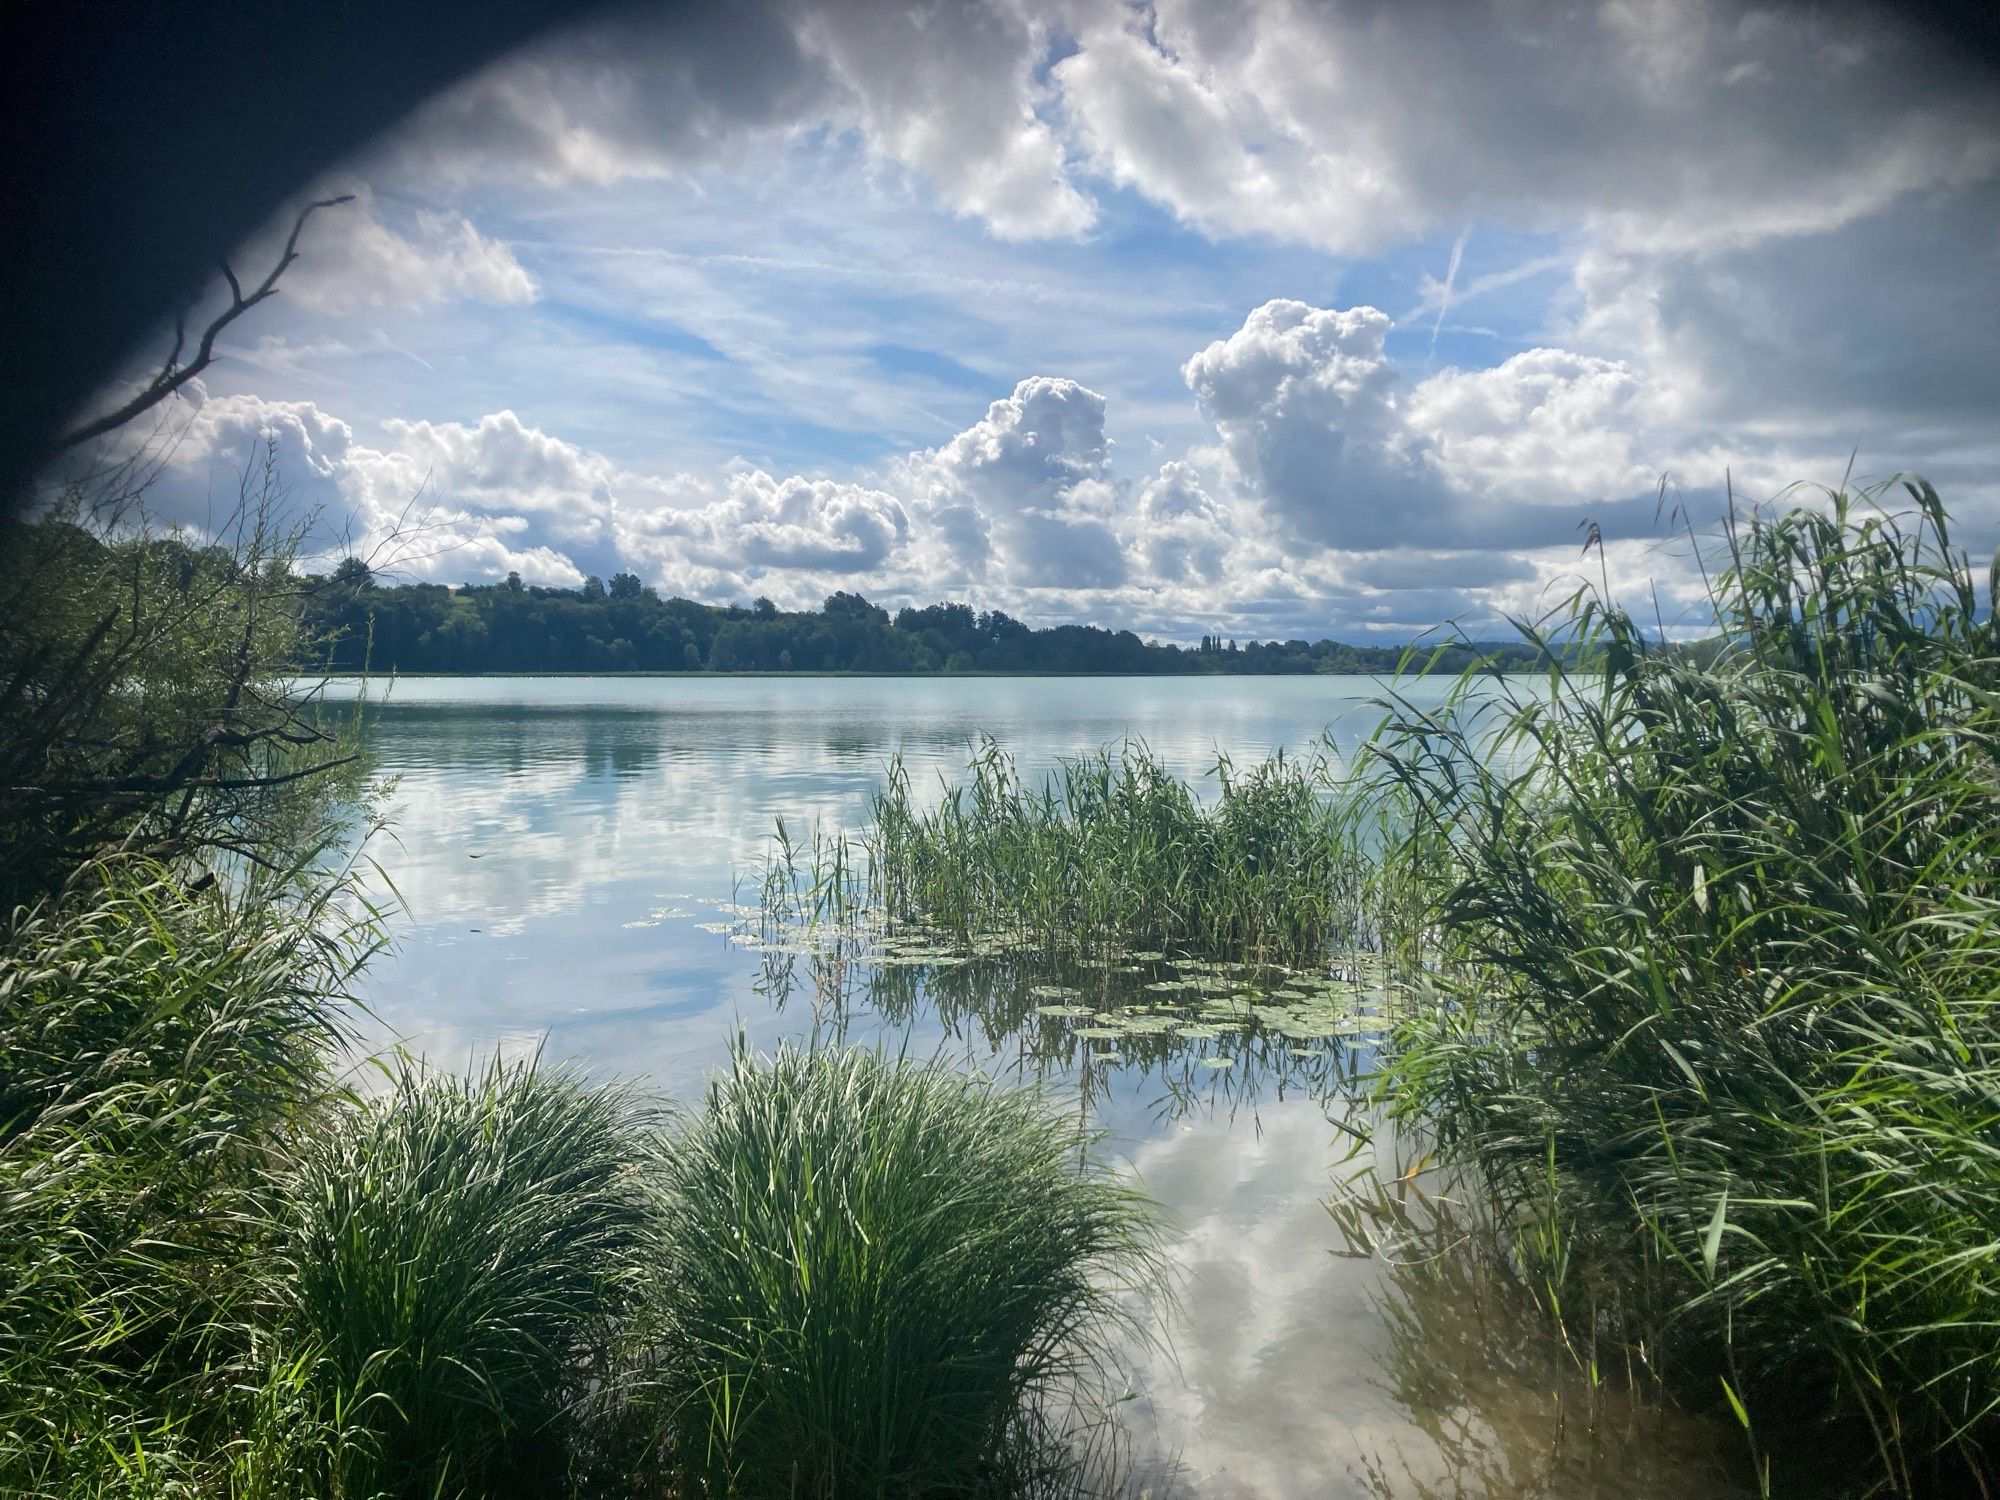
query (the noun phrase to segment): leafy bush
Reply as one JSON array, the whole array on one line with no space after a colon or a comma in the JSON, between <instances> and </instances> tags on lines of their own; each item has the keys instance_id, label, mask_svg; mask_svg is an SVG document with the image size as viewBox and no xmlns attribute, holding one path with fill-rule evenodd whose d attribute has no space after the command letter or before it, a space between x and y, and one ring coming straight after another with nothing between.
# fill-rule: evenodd
<instances>
[{"instance_id":1,"label":"leafy bush","mask_svg":"<svg viewBox=\"0 0 2000 1500\"><path fill-rule=\"evenodd\" d=\"M1934 491L1912 484L1913 511L1898 519L1852 497L1731 523L1715 592L1719 650L1664 649L1601 597L1580 595L1564 623L1585 634L1606 670L1478 710L1404 715L1380 747L1388 781L1448 837L1458 865L1437 906L1457 960L1431 975L1401 1029L1387 1081L1397 1108L1479 1163L1571 1317L1616 1316L1629 1338L1676 1351L1679 1371L1737 1414L1757 1442L1806 1412L1825 1411L1830 1435L1871 1434L1877 1482L1901 1492L1993 1471L2000 1358L2000 900L1992 879L2000 846L2000 661L1994 628ZM1587 1260L1610 1276L1564 1275Z\"/></svg>"},{"instance_id":2,"label":"leafy bush","mask_svg":"<svg viewBox=\"0 0 2000 1500\"><path fill-rule=\"evenodd\" d=\"M299 662L314 655L316 639L301 626L300 598L308 586L289 571L307 532L305 519L287 523L282 488L270 463L246 473L239 502L210 539L151 530L142 508L149 464L135 461L134 471L95 476L31 522L0 517L0 915L60 888L75 869L109 850L138 851L171 864L196 859L288 866L350 814L362 774L358 746L324 724L312 696L293 692Z\"/></svg>"},{"instance_id":3,"label":"leafy bush","mask_svg":"<svg viewBox=\"0 0 2000 1500\"><path fill-rule=\"evenodd\" d=\"M786 1048L763 1067L741 1053L663 1165L666 1258L658 1290L662 1363L656 1375L670 1446L688 1478L740 1495L832 1496L1005 1491L1023 1484L1037 1418L1090 1373L1119 1309L1119 1290L1150 1276L1152 1251L1141 1199L1097 1172L1079 1169L1078 1129L1038 1096L951 1071L859 1051L809 1052Z\"/></svg>"}]
</instances>

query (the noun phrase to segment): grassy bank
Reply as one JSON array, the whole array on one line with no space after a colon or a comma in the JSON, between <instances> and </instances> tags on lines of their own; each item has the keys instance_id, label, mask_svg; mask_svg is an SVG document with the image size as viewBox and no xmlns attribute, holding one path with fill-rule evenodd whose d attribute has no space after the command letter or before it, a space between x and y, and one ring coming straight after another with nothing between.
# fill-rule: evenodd
<instances>
[{"instance_id":1,"label":"grassy bank","mask_svg":"<svg viewBox=\"0 0 2000 1500\"><path fill-rule=\"evenodd\" d=\"M0 1194L9 1230L0 1252L0 1493L93 1496L383 1496L1056 1494L1072 1482L1087 1432L1062 1425L1098 1393L1087 1380L1117 1319L1115 1291L1150 1278L1148 1211L1095 1163L1077 1125L1032 1094L867 1052L785 1052L766 1066L743 1055L700 1108L680 1115L634 1091L533 1064L498 1064L464 1078L390 1060L359 1094L335 1085L342 982L367 945L365 923L333 940L328 912L280 896L224 898L149 868L105 871L88 889L17 916L0 957Z\"/></svg>"},{"instance_id":2,"label":"grassy bank","mask_svg":"<svg viewBox=\"0 0 2000 1500\"><path fill-rule=\"evenodd\" d=\"M1900 517L1848 496L1731 526L1713 592L1728 648L1706 663L1654 648L1628 615L1597 598L1579 600L1573 621L1616 665L1606 675L1533 699L1401 718L1380 745L1384 776L1454 851L1435 909L1452 954L1407 1009L1387 1087L1396 1108L1482 1167L1561 1312L1648 1342L1683 1388L1740 1420L1779 1489L1795 1476L1784 1455L1831 1444L1892 1493L1985 1492L1994 1475L2000 1360L2000 894L1996 890L2000 659L1990 607L1933 491L1916 485ZM1529 775L1495 773L1495 748Z\"/></svg>"}]
</instances>

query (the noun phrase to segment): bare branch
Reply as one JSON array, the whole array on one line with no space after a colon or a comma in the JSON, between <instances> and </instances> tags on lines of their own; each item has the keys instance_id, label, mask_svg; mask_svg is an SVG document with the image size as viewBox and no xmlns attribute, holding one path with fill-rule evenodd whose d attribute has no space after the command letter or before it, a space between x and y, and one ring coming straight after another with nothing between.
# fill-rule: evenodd
<instances>
[{"instance_id":1,"label":"bare branch","mask_svg":"<svg viewBox=\"0 0 2000 1500\"><path fill-rule=\"evenodd\" d=\"M352 202L352 193L306 204L295 218L281 254L265 278L246 296L226 262L221 268L231 290L231 302L204 329L194 356L184 367L173 365L184 340L177 334L175 350L167 365L134 397L116 409L84 424L57 441L56 452L66 451L117 429L166 399L210 364L216 339L235 319L275 293L280 277L297 258L297 244L306 222L315 211Z\"/></svg>"},{"instance_id":2,"label":"bare branch","mask_svg":"<svg viewBox=\"0 0 2000 1500\"><path fill-rule=\"evenodd\" d=\"M339 756L285 772L235 777L178 775L176 771L161 775L134 774L122 777L15 786L5 789L15 795L48 799L84 793L110 798L150 799L183 789L240 791L273 788L301 781L359 761L358 753Z\"/></svg>"},{"instance_id":3,"label":"bare branch","mask_svg":"<svg viewBox=\"0 0 2000 1500\"><path fill-rule=\"evenodd\" d=\"M176 315L174 344L162 366L163 374L170 374L176 368L186 341L186 320L190 308L182 308Z\"/></svg>"}]
</instances>

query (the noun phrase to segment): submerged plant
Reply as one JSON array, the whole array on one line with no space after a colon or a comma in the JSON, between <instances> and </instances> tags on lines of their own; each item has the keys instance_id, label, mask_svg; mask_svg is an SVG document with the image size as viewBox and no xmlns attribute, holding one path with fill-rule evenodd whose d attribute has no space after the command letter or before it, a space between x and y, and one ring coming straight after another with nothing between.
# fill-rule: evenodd
<instances>
[{"instance_id":1,"label":"submerged plant","mask_svg":"<svg viewBox=\"0 0 2000 1500\"><path fill-rule=\"evenodd\" d=\"M687 1476L725 1494L811 1496L1011 1492L1048 1460L1045 1444L1026 1441L1041 1417L1095 1375L1124 1294L1153 1271L1149 1221L1141 1198L1088 1164L1076 1125L1040 1097L950 1070L861 1051L806 1052L787 1047L764 1065L740 1051L664 1164L665 1258L658 1287L661 1358L658 1399L670 1448Z\"/></svg>"},{"instance_id":2,"label":"submerged plant","mask_svg":"<svg viewBox=\"0 0 2000 1500\"><path fill-rule=\"evenodd\" d=\"M470 1078L397 1068L390 1093L338 1112L311 1136L284 1188L290 1232L284 1244L280 1326L289 1345L307 1355L318 1408L358 1435L342 1452L338 1493L419 1497L551 1493L565 1477L571 1443L570 1419L603 1371L632 1298L655 1218L643 1170L653 1150L653 1112L617 1087L594 1087L568 1071L496 1061Z\"/></svg>"},{"instance_id":3,"label":"submerged plant","mask_svg":"<svg viewBox=\"0 0 2000 1500\"><path fill-rule=\"evenodd\" d=\"M1622 1332L1673 1354L1677 1373L1763 1443L1823 1411L1836 1438L1859 1434L1876 1459L1873 1483L1903 1494L1958 1478L1991 1482L2000 1394L2000 902L1992 877L2000 851L2000 659L1993 625L1932 489L1910 485L1915 510L1899 519L1853 496L1731 522L1713 600L1721 634L1707 650L1663 647L1602 597L1580 594L1566 618L1604 668L1485 710L1403 715L1378 747L1386 779L1453 852L1435 913L1455 952L1409 1005L1386 1081L1394 1107L1482 1166L1560 1310L1584 1258L1606 1272Z\"/></svg>"}]
</instances>

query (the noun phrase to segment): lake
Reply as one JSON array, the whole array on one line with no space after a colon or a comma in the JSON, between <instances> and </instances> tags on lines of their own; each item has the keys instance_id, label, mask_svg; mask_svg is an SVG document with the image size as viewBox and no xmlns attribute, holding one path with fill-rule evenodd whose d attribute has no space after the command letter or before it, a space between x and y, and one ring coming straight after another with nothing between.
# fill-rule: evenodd
<instances>
[{"instance_id":1,"label":"lake","mask_svg":"<svg viewBox=\"0 0 2000 1500\"><path fill-rule=\"evenodd\" d=\"M1675 1497L1737 1493L1719 1466L1717 1433L1615 1386L1593 1392L1517 1295L1462 1255L1424 1259L1411 1244L1367 1254L1327 1203L1353 1175L1351 1082L1366 1046L1340 1039L1201 1061L1193 1047L1133 1046L1106 1062L1023 999L1035 981L1077 982L1010 964L981 970L825 970L745 942L739 903L752 902L778 818L795 831L860 829L890 757L900 754L919 790L958 776L985 735L1035 773L1066 756L1136 738L1181 774L1204 777L1222 754L1241 764L1322 742L1349 752L1377 722L1384 684L1368 678L488 678L399 680L369 711L394 827L369 849L402 900L394 948L369 971L365 990L379 1033L449 1066L499 1048L532 1049L693 1100L739 1034L760 1050L789 1038L872 1041L1039 1083L1077 1105L1169 1214L1180 1299L1157 1344L1128 1352L1134 1397L1121 1408L1136 1491L1201 1496ZM1392 1183L1384 1190L1430 1222L1420 1188ZM1419 681L1402 689L1417 702L1436 701L1445 684Z\"/></svg>"}]
</instances>

